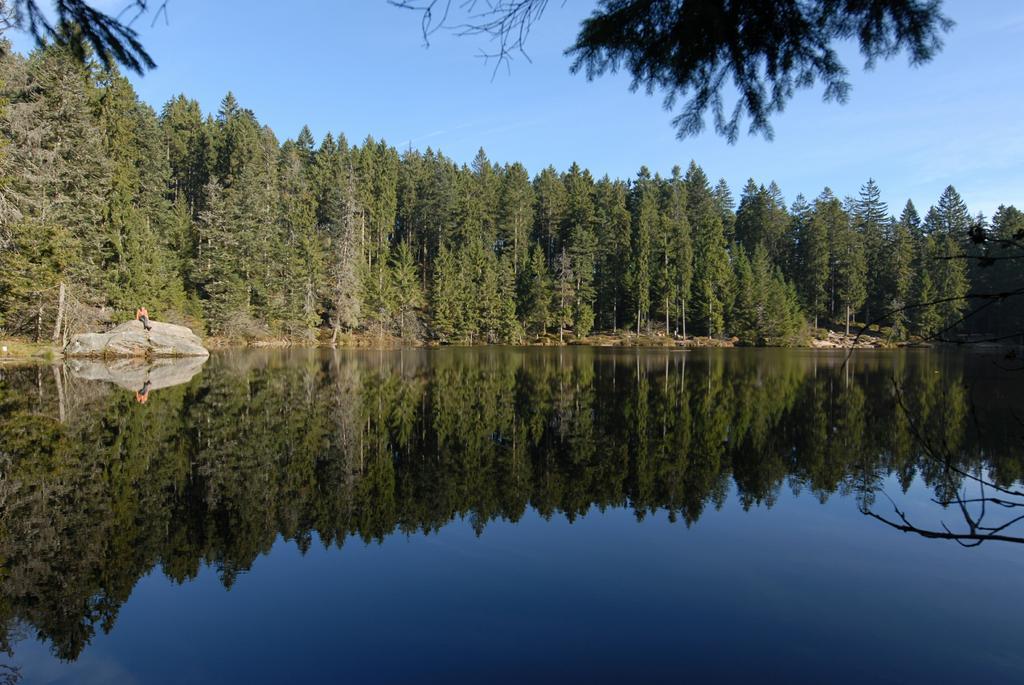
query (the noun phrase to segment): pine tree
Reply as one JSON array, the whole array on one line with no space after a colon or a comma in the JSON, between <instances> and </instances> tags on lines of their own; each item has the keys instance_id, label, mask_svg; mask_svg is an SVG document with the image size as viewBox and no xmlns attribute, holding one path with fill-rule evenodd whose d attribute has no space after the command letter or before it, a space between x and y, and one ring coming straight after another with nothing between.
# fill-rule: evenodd
<instances>
[{"instance_id":1,"label":"pine tree","mask_svg":"<svg viewBox=\"0 0 1024 685\"><path fill-rule=\"evenodd\" d=\"M518 162L505 167L501 181L499 194L498 233L502 253L512 254L513 273L517 276L527 258L529 234L533 216L533 190L528 173L524 166Z\"/></svg>"},{"instance_id":2,"label":"pine tree","mask_svg":"<svg viewBox=\"0 0 1024 685\"><path fill-rule=\"evenodd\" d=\"M769 187L757 186L753 179L749 179L744 189L737 212L735 228L736 240L751 253L758 244L763 244L768 251L773 263L781 265L786 263L788 257L786 236L790 223L788 214L783 203L781 192L773 181Z\"/></svg>"},{"instance_id":3,"label":"pine tree","mask_svg":"<svg viewBox=\"0 0 1024 685\"><path fill-rule=\"evenodd\" d=\"M688 219L694 235L694 265L692 318L709 337L719 335L725 332L725 311L732 303L732 274L720 215L713 201L704 172L692 162L685 178L688 202Z\"/></svg>"},{"instance_id":4,"label":"pine tree","mask_svg":"<svg viewBox=\"0 0 1024 685\"><path fill-rule=\"evenodd\" d=\"M916 272L917 276L913 291L914 301L911 318L915 334L924 338L928 338L937 333L941 328L943 319L935 302L938 298L932 275L932 265L934 260L935 240L931 235L920 240L918 252L916 256Z\"/></svg>"},{"instance_id":5,"label":"pine tree","mask_svg":"<svg viewBox=\"0 0 1024 685\"><path fill-rule=\"evenodd\" d=\"M912 215L905 209L901 219L891 223L891 236L885 256L885 271L888 279L886 289L890 298L886 304L887 309L891 312L892 336L897 339L905 339L908 334L908 312L906 308L909 304L914 280L914 265L916 249L914 236L915 228L912 222ZM908 203L911 211L914 207Z\"/></svg>"},{"instance_id":6,"label":"pine tree","mask_svg":"<svg viewBox=\"0 0 1024 685\"><path fill-rule=\"evenodd\" d=\"M236 232L232 230L233 218L233 207L227 194L212 180L205 189L206 207L200 214L196 226L198 240L197 255L193 265L192 280L199 287L203 303L203 314L209 331L216 335L230 335L244 332L251 314L248 290L242 274L243 269L240 263L241 250Z\"/></svg>"},{"instance_id":7,"label":"pine tree","mask_svg":"<svg viewBox=\"0 0 1024 685\"><path fill-rule=\"evenodd\" d=\"M328 133L316 154L311 171L312 186L317 208L317 230L322 239L324 256L323 305L332 332L331 343L335 343L342 329L354 329L359 325L362 303L358 276L362 271L362 256L357 225L358 208L356 202L355 174L348 160L348 150L343 137L338 142Z\"/></svg>"},{"instance_id":8,"label":"pine tree","mask_svg":"<svg viewBox=\"0 0 1024 685\"><path fill-rule=\"evenodd\" d=\"M56 330L59 317L61 283L82 304L100 306L107 304L108 273L103 269L104 217L112 177L102 130L96 111L99 72L92 66L83 66L66 48L52 45L34 52L27 60L7 53L1 58L4 70L1 76L9 93L1 138L6 142L4 153L10 179L3 189L0 210L7 218L0 227L0 237L8 244L0 279L9 284L1 295L7 311L0 314L8 331L42 337Z\"/></svg>"},{"instance_id":9,"label":"pine tree","mask_svg":"<svg viewBox=\"0 0 1024 685\"><path fill-rule=\"evenodd\" d=\"M482 340L489 343L500 342L503 319L503 304L501 300L501 285L499 281L498 261L493 251L484 248L478 238L463 250L463 261L470 267L473 294L467 304L467 309L471 322L471 335L479 335Z\"/></svg>"},{"instance_id":10,"label":"pine tree","mask_svg":"<svg viewBox=\"0 0 1024 685\"><path fill-rule=\"evenodd\" d=\"M957 326L967 306L964 297L969 290L966 261L963 257L971 223L971 218L966 206L953 186L948 186L941 196L937 205L929 210L924 221L925 232L933 239L931 272L937 300L942 300L935 307L943 329Z\"/></svg>"},{"instance_id":11,"label":"pine tree","mask_svg":"<svg viewBox=\"0 0 1024 685\"><path fill-rule=\"evenodd\" d=\"M465 308L466 279L457 257L446 247L442 245L435 266L435 276L432 297L433 328L436 335L444 342L452 342L462 339L468 331Z\"/></svg>"},{"instance_id":12,"label":"pine tree","mask_svg":"<svg viewBox=\"0 0 1024 685\"><path fill-rule=\"evenodd\" d=\"M480 148L475 156L471 166L474 181L473 186L473 195L475 211L473 223L478 225L479 237L485 247L490 250L495 246L497 239L497 216L499 185L500 181L484 150Z\"/></svg>"},{"instance_id":13,"label":"pine tree","mask_svg":"<svg viewBox=\"0 0 1024 685\"><path fill-rule=\"evenodd\" d=\"M735 239L735 233L736 215L734 210L735 202L731 191L728 184L724 178L720 178L713 191L714 200L720 215L723 227L723 233L728 243L732 243Z\"/></svg>"},{"instance_id":14,"label":"pine tree","mask_svg":"<svg viewBox=\"0 0 1024 685\"><path fill-rule=\"evenodd\" d=\"M849 201L844 205L832 195L827 187L821 197L828 222L831 265L831 286L832 312L833 318L841 315L845 325L846 334L849 335L850 323L851 319L860 308L867 295L866 270L867 267L862 236L853 224L850 211L854 203Z\"/></svg>"},{"instance_id":15,"label":"pine tree","mask_svg":"<svg viewBox=\"0 0 1024 685\"><path fill-rule=\"evenodd\" d=\"M859 197L855 206L855 219L856 226L862 237L867 268L867 294L865 302L866 314L865 318L869 321L886 311L888 303L893 299L892 286L892 276L887 271L888 262L887 257L890 247L890 238L886 234L888 222L888 206L881 200L879 188L873 179L869 179L861 188Z\"/></svg>"},{"instance_id":16,"label":"pine tree","mask_svg":"<svg viewBox=\"0 0 1024 685\"><path fill-rule=\"evenodd\" d=\"M554 167L550 166L541 171L534 182L536 236L538 243L543 246L547 267L553 267L555 259L561 248L560 240L566 206L565 187Z\"/></svg>"},{"instance_id":17,"label":"pine tree","mask_svg":"<svg viewBox=\"0 0 1024 685\"><path fill-rule=\"evenodd\" d=\"M329 326L333 343L344 330L461 341L509 342L558 329L583 339L593 329L636 325L638 333L652 321L686 335L688 322L712 336L731 332L750 345L792 342L809 316L845 321L862 314L871 319L891 310L892 336L942 334L964 316L968 289L995 293L1015 290L1019 274L1007 256L1001 240L1019 240L1024 221L1013 207L1000 207L987 230L983 216L972 217L954 188L948 187L923 222L909 201L898 222L890 218L873 179L864 184L859 198L842 203L826 190L811 206L800 196L787 211L777 185L746 184L737 213L726 181L713 187L696 162L664 179L643 168L632 183L604 178L597 182L575 162L564 174L548 166L532 180L522 164L494 165L481 148L470 164L459 164L433 150L403 152L369 136L359 147L328 134L316 150L308 127L282 143L228 92L213 117L183 95L169 100L157 118L120 74L80 62L63 46L45 46L26 58L8 52L0 57L0 319L5 332L62 340L73 329L98 328L101 312L113 310L118 320L143 303L157 316L194 320L215 335L310 337ZM988 333L1023 326L1024 307L1009 301L974 311L962 330ZM75 321L60 315L72 305Z\"/></svg>"},{"instance_id":18,"label":"pine tree","mask_svg":"<svg viewBox=\"0 0 1024 685\"><path fill-rule=\"evenodd\" d=\"M550 305L553 295L550 277L547 270L543 249L535 243L530 250L530 258L526 266L520 273L518 291L518 311L523 322L523 328L534 335L545 335L550 324Z\"/></svg>"},{"instance_id":19,"label":"pine tree","mask_svg":"<svg viewBox=\"0 0 1024 685\"><path fill-rule=\"evenodd\" d=\"M521 340L522 332L517 316L516 303L517 296L516 289L516 272L512 255L503 255L498 260L498 306L496 314L499 338L502 342L511 343L516 343Z\"/></svg>"},{"instance_id":20,"label":"pine tree","mask_svg":"<svg viewBox=\"0 0 1024 685\"><path fill-rule=\"evenodd\" d=\"M741 245L735 245L733 251L734 255L733 264L735 284L735 299L732 312L731 329L734 335L744 344L757 344L759 337L759 332L757 326L759 316L758 311L758 295L751 263L746 251Z\"/></svg>"},{"instance_id":21,"label":"pine tree","mask_svg":"<svg viewBox=\"0 0 1024 685\"><path fill-rule=\"evenodd\" d=\"M578 337L585 337L593 326L594 314L593 306L596 295L594 285L597 257L597 241L595 231L596 218L594 202L594 184L590 173L574 163L564 177L566 189L566 210L562 234L567 236L567 257L571 265L574 277L571 325Z\"/></svg>"},{"instance_id":22,"label":"pine tree","mask_svg":"<svg viewBox=\"0 0 1024 685\"><path fill-rule=\"evenodd\" d=\"M647 322L650 310L650 297L652 281L652 236L659 222L656 185L647 168L642 166L634 183L631 200L633 221L632 258L631 270L629 274L629 288L633 301L637 334L641 333L641 325Z\"/></svg>"},{"instance_id":23,"label":"pine tree","mask_svg":"<svg viewBox=\"0 0 1024 685\"><path fill-rule=\"evenodd\" d=\"M278 174L278 225L280 236L276 266L281 290L272 294L275 313L281 327L290 334L307 336L319 323L319 291L324 278L325 261L318 228L316 198L310 183L313 172L312 163L311 136L306 142L285 143L281 150ZM309 135L308 128L302 129Z\"/></svg>"},{"instance_id":24,"label":"pine tree","mask_svg":"<svg viewBox=\"0 0 1024 685\"><path fill-rule=\"evenodd\" d=\"M565 328L572 325L574 317L574 303L576 299L576 292L575 287L576 279L571 258L564 247L556 263L556 275L553 307L555 312L555 317L559 330L559 342L563 342Z\"/></svg>"},{"instance_id":25,"label":"pine tree","mask_svg":"<svg viewBox=\"0 0 1024 685\"><path fill-rule=\"evenodd\" d=\"M161 135L170 169L172 202L185 202L191 217L196 217L203 207L203 190L209 179L209 141L205 131L199 103L180 95L165 103L160 118Z\"/></svg>"},{"instance_id":26,"label":"pine tree","mask_svg":"<svg viewBox=\"0 0 1024 685\"><path fill-rule=\"evenodd\" d=\"M102 92L100 116L111 172L111 186L104 213L105 237L100 248L104 257L103 270L107 280L104 290L112 295L113 305L127 318L140 304L145 304L154 316L164 318L173 311L179 316L185 307L182 276L167 240L173 217L165 192L169 182L170 170L159 150L158 124L154 112L139 102L127 80L112 71L99 85Z\"/></svg>"},{"instance_id":27,"label":"pine tree","mask_svg":"<svg viewBox=\"0 0 1024 685\"><path fill-rule=\"evenodd\" d=\"M797 244L797 257L796 280L798 289L807 311L813 319L814 327L818 328L818 317L829 314L830 239L831 225L836 207L828 204L832 198L826 195L817 199L812 207L801 203L803 197L798 195L798 202L794 204L793 213Z\"/></svg>"},{"instance_id":28,"label":"pine tree","mask_svg":"<svg viewBox=\"0 0 1024 685\"><path fill-rule=\"evenodd\" d=\"M979 269L980 273L972 282L972 289L979 292L996 293L1011 292L1020 287L1021 263L1024 259L1018 246L1024 241L1024 214L1014 206L999 205L991 220L991 238L996 241L990 249L994 256L1001 258ZM1024 330L1024 302L1021 297L1010 297L995 304L988 310L982 312L977 325L982 330L1002 336Z\"/></svg>"},{"instance_id":29,"label":"pine tree","mask_svg":"<svg viewBox=\"0 0 1024 685\"><path fill-rule=\"evenodd\" d=\"M407 242L402 242L394 252L390 261L391 292L393 293L391 314L400 336L404 339L411 339L417 336L418 330L417 311L424 306L423 294L420 288L420 281L414 256Z\"/></svg>"},{"instance_id":30,"label":"pine tree","mask_svg":"<svg viewBox=\"0 0 1024 685\"><path fill-rule=\"evenodd\" d=\"M597 209L599 217L597 224L598 246L599 253L597 270L597 318L601 325L617 331L624 318L628 288L628 274L629 262L622 257L630 252L632 240L631 218L627 205L627 191L624 183L611 181L606 177L597 184Z\"/></svg>"},{"instance_id":31,"label":"pine tree","mask_svg":"<svg viewBox=\"0 0 1024 685\"><path fill-rule=\"evenodd\" d=\"M693 244L687 213L686 187L681 176L681 171L677 165L672 171L672 176L663 186L660 201L660 226L659 237L660 249L659 290L662 294L667 334L669 333L669 318L675 316L676 332L681 328L685 339L686 334L685 321L687 304L689 300L693 276Z\"/></svg>"}]
</instances>

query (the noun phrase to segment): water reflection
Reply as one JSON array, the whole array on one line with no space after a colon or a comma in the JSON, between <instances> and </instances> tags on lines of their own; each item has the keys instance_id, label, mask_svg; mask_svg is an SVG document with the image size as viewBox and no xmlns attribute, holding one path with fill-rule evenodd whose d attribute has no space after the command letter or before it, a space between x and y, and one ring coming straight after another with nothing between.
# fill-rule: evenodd
<instances>
[{"instance_id":1,"label":"water reflection","mask_svg":"<svg viewBox=\"0 0 1024 685\"><path fill-rule=\"evenodd\" d=\"M435 532L457 517L466 517L479 534L494 519L518 520L528 509L573 520L595 507L629 507L639 520L658 510L690 526L734 492L745 508L773 504L785 488L825 500L835 493L853 496L870 513L884 483L926 482L940 502L949 502L973 473L1006 489L1021 478L1021 427L1007 418L1021 400L1019 377L1009 377L986 359L924 354L863 354L844 366L844 356L780 351L707 353L492 349L216 354L200 369L23 368L0 370L0 626L0 650L27 632L49 641L62 659L76 659L97 631L110 631L138 578L156 566L178 583L195 578L203 564L214 564L227 588L282 536L306 551L314 538L341 547L349 537L381 541L393 532ZM139 404L136 392L151 378L147 403ZM940 460L927 447L941 445Z\"/></svg>"}]
</instances>

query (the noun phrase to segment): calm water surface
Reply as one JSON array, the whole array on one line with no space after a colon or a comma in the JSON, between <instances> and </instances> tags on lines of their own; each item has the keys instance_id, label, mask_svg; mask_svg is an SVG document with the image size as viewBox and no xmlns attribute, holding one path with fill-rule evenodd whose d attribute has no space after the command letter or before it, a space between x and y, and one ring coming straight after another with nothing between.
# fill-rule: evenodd
<instances>
[{"instance_id":1,"label":"calm water surface","mask_svg":"<svg viewBox=\"0 0 1024 685\"><path fill-rule=\"evenodd\" d=\"M31 683L539 682L1024 682L1024 544L921 536L971 530L955 497L1013 499L970 476L1016 491L1024 467L1024 372L1005 371L1000 357L916 352L859 353L844 367L844 355L800 351L652 351L492 349L216 353L205 365L180 363L154 368L88 365L0 369L0 649L0 675ZM1016 510L988 501L982 526L1011 521ZM1024 537L1024 521L1000 534ZM980 516L980 502L965 502L972 520Z\"/></svg>"}]
</instances>

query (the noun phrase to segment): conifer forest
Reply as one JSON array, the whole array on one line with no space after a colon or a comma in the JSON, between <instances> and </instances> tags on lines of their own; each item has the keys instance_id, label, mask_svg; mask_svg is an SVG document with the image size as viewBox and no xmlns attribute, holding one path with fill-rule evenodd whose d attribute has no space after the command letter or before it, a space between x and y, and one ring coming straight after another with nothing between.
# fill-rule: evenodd
<instances>
[{"instance_id":1,"label":"conifer forest","mask_svg":"<svg viewBox=\"0 0 1024 685\"><path fill-rule=\"evenodd\" d=\"M579 340L597 331L738 339L743 344L798 345L823 327L847 332L869 322L887 340L945 339L964 334L997 335L1024 327L1024 307L1008 300L975 312L970 292L997 292L1019 277L1015 263L975 259L978 233L1009 239L1024 232L1024 213L1002 205L990 218L972 213L951 184L929 208L889 207L871 178L851 197L826 188L788 196L773 181L750 179L742 189L711 179L694 160L660 173L642 166L631 179L596 178L583 165L529 170L516 161L493 163L482 149L468 164L435 150L399 149L373 137L355 143L340 133L316 141L307 127L284 140L228 92L216 112L202 112L197 102L180 94L157 111L140 101L127 78L94 62L84 65L64 48L49 46L25 56L4 49L0 69L0 330L7 335L62 342L75 333L130 318L142 304L158 319L183 323L212 336L241 340L280 339L331 342L350 335L447 343L518 343Z\"/></svg>"}]
</instances>

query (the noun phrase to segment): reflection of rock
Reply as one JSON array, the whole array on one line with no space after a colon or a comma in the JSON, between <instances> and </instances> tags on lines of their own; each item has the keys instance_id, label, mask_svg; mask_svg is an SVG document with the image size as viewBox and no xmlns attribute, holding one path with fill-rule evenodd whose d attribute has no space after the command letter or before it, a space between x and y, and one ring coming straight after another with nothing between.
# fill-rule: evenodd
<instances>
[{"instance_id":1,"label":"reflection of rock","mask_svg":"<svg viewBox=\"0 0 1024 685\"><path fill-rule=\"evenodd\" d=\"M209 353L203 346L201 341L188 327L159 322L151 322L152 331L146 331L140 321L129 321L105 333L94 333L78 335L74 337L65 349L65 355L73 357L178 357L197 356L206 357Z\"/></svg>"},{"instance_id":2,"label":"reflection of rock","mask_svg":"<svg viewBox=\"0 0 1024 685\"><path fill-rule=\"evenodd\" d=\"M134 358L102 361L94 360L72 359L67 362L67 367L73 376L84 379L110 382L128 390L139 391L148 380L150 384L149 390L157 390L188 382L199 372L206 361L206 357L189 357L187 358L168 358L149 360Z\"/></svg>"}]
</instances>

